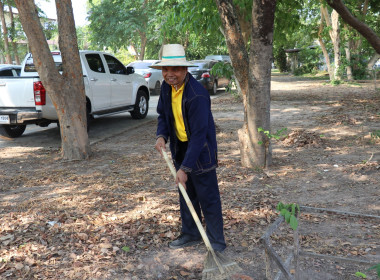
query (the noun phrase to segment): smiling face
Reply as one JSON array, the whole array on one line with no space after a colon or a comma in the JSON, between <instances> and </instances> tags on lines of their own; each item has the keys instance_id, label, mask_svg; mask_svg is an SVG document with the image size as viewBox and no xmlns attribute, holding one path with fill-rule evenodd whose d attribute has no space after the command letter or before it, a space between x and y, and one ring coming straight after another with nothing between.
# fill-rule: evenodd
<instances>
[{"instance_id":1,"label":"smiling face","mask_svg":"<svg viewBox=\"0 0 380 280\"><path fill-rule=\"evenodd\" d=\"M187 72L187 67L183 66L163 66L162 69L162 74L165 81L167 83L172 86L180 86L184 82Z\"/></svg>"}]
</instances>

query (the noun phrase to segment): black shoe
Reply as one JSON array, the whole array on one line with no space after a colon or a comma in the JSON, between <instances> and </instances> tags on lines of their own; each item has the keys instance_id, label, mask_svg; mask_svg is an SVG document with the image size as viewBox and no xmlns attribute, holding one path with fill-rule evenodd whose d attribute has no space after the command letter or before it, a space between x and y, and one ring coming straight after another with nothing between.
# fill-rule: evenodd
<instances>
[{"instance_id":1,"label":"black shoe","mask_svg":"<svg viewBox=\"0 0 380 280\"><path fill-rule=\"evenodd\" d=\"M192 236L185 234L181 234L178 238L170 243L169 244L169 248L173 249L177 249L181 248L195 245L200 243L201 242L201 238L196 238Z\"/></svg>"}]
</instances>

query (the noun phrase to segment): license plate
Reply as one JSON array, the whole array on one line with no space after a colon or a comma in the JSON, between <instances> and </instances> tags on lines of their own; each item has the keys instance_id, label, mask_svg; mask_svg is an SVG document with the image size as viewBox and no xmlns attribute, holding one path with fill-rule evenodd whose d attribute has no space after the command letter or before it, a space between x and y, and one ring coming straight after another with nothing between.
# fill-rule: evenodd
<instances>
[{"instance_id":1,"label":"license plate","mask_svg":"<svg viewBox=\"0 0 380 280\"><path fill-rule=\"evenodd\" d=\"M10 119L8 115L0 115L0 124L10 124Z\"/></svg>"}]
</instances>

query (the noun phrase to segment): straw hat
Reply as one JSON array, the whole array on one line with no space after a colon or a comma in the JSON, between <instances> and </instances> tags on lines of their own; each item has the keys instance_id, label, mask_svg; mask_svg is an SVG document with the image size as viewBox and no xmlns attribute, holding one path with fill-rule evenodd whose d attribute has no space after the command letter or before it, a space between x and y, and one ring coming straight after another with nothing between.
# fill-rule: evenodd
<instances>
[{"instance_id":1,"label":"straw hat","mask_svg":"<svg viewBox=\"0 0 380 280\"><path fill-rule=\"evenodd\" d=\"M149 66L151 68L160 69L164 66L179 66L192 67L196 67L196 65L195 65L190 62L186 61L185 51L182 45L178 44L166 44L168 45L163 45L163 46L160 51L160 57L161 61L160 62L153 65Z\"/></svg>"}]
</instances>

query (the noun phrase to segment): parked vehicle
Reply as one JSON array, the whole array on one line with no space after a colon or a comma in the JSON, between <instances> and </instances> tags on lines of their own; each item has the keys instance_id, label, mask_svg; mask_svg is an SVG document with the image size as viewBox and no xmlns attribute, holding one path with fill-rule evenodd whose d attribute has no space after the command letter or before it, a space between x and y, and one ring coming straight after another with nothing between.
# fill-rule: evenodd
<instances>
[{"instance_id":1,"label":"parked vehicle","mask_svg":"<svg viewBox=\"0 0 380 280\"><path fill-rule=\"evenodd\" d=\"M148 104L150 96L147 83L141 75L135 74L133 67L126 67L112 55L107 53L95 51L80 51L80 58L82 66L87 104L87 120L117 113L128 111L134 119L141 119L146 117L149 108ZM25 58L22 64L21 77L0 78L0 134L9 137L18 137L22 135L26 129L26 125L35 124L43 127L58 122L58 118L55 108L39 78L34 64L32 55L28 54ZM60 52L52 52L53 57L57 68L62 72L62 58Z\"/></svg>"},{"instance_id":2,"label":"parked vehicle","mask_svg":"<svg viewBox=\"0 0 380 280\"><path fill-rule=\"evenodd\" d=\"M209 55L205 57L205 60L211 60L226 61L230 63L231 63L231 60L229 56L227 55Z\"/></svg>"},{"instance_id":3,"label":"parked vehicle","mask_svg":"<svg viewBox=\"0 0 380 280\"><path fill-rule=\"evenodd\" d=\"M190 61L194 64L198 66L196 67L189 67L188 70L194 77L198 82L199 82L209 91L210 95L213 95L217 93L217 89L221 87L225 87L228 85L229 81L227 78L223 77L217 77L213 76L210 72L212 68L215 64L219 62L220 61L214 60L193 60L195 61Z\"/></svg>"},{"instance_id":4,"label":"parked vehicle","mask_svg":"<svg viewBox=\"0 0 380 280\"><path fill-rule=\"evenodd\" d=\"M0 77L15 77L20 76L21 69L21 65L5 64L0 64Z\"/></svg>"},{"instance_id":5,"label":"parked vehicle","mask_svg":"<svg viewBox=\"0 0 380 280\"><path fill-rule=\"evenodd\" d=\"M157 69L150 68L148 67L159 62L159 60L139 60L126 65L132 67L135 69L135 73L137 73L143 76L148 83L148 86L152 94L153 93L159 95L160 93L161 86L163 79L161 70Z\"/></svg>"}]
</instances>

